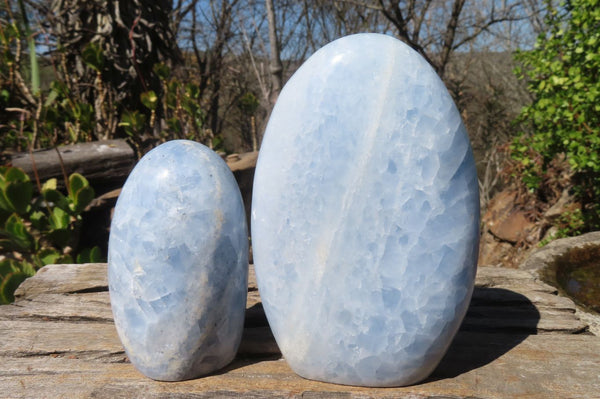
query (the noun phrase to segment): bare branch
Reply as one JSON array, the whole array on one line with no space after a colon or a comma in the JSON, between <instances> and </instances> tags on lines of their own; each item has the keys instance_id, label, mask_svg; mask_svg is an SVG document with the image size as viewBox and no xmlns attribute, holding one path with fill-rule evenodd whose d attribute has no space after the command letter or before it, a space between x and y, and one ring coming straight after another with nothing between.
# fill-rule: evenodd
<instances>
[{"instance_id":1,"label":"bare branch","mask_svg":"<svg viewBox=\"0 0 600 399\"><path fill-rule=\"evenodd\" d=\"M459 20L461 14L466 0L455 0L453 5L452 12L447 24L443 43L441 59L437 67L437 71L441 78L443 78L445 71L451 52L454 48L454 42Z\"/></svg>"}]
</instances>

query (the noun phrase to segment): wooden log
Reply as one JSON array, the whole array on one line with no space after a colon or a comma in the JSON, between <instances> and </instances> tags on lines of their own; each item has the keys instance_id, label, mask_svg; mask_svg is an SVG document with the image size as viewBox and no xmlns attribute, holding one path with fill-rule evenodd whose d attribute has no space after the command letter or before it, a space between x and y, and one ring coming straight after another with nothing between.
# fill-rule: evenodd
<instances>
[{"instance_id":1,"label":"wooden log","mask_svg":"<svg viewBox=\"0 0 600 399\"><path fill-rule=\"evenodd\" d=\"M53 149L41 150L32 152L35 163L35 167L42 183L51 178L57 178L59 185L64 186L64 182L60 158L62 158L67 175L77 172L83 175L97 191L104 192L108 189L113 189L122 185L136 162L135 153L125 140L108 140L62 146ZM35 181L34 166L30 153L19 153L12 156L12 165L21 168Z\"/></svg>"},{"instance_id":2,"label":"wooden log","mask_svg":"<svg viewBox=\"0 0 600 399\"><path fill-rule=\"evenodd\" d=\"M227 164L235 176L244 204L246 215L247 224L250 234L251 225L250 221L252 198L254 173L258 157L258 151L245 153L229 155L226 159Z\"/></svg>"},{"instance_id":3,"label":"wooden log","mask_svg":"<svg viewBox=\"0 0 600 399\"><path fill-rule=\"evenodd\" d=\"M280 354L263 313L253 268L250 268L247 317L239 355L233 363L211 376L175 383L164 383L150 380L137 372L127 359L114 328L106 282L106 264L47 265L34 277L25 281L17 291L18 299L13 305L0 306L0 389L0 397L36 398L40 397L151 398L224 398L438 398L442 397L463 398L475 397L498 398L579 398L596 397L600 389L600 337L588 334L573 334L582 330L582 323L573 311L572 301L549 292L528 273L516 270L483 267L478 270L475 293L463 325L444 358L430 378L423 382L409 387L385 389L343 386L306 380L294 374Z\"/></svg>"},{"instance_id":4,"label":"wooden log","mask_svg":"<svg viewBox=\"0 0 600 399\"><path fill-rule=\"evenodd\" d=\"M72 352L45 352L38 349L27 357L3 355L0 382L3 388L0 396L26 398L54 397L79 398L279 398L527 398L593 398L600 392L600 383L597 370L600 359L600 342L597 337L578 335L553 336L549 335L531 336L523 341L507 334L484 334L460 333L454 341L447 355L428 380L409 387L382 389L336 385L303 379L294 373L283 359L263 358L239 358L223 370L211 376L182 382L170 383L153 381L138 373L131 364L123 361L123 355L113 353L101 346L102 338L95 342L95 330L78 328L79 340L86 339L91 349L79 348ZM68 337L75 340L75 333ZM50 330L54 335L60 331Z\"/></svg>"}]
</instances>

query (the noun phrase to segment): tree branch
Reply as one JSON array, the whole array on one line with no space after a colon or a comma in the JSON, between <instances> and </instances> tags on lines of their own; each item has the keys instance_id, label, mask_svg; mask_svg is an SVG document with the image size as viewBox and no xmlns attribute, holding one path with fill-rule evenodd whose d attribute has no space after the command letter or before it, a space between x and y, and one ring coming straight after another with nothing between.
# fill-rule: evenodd
<instances>
[{"instance_id":1,"label":"tree branch","mask_svg":"<svg viewBox=\"0 0 600 399\"><path fill-rule=\"evenodd\" d=\"M454 44L456 32L458 26L458 22L466 0L455 0L453 6L451 15L446 27L440 61L437 70L439 76L443 79L446 67L450 57L451 52L454 48Z\"/></svg>"}]
</instances>

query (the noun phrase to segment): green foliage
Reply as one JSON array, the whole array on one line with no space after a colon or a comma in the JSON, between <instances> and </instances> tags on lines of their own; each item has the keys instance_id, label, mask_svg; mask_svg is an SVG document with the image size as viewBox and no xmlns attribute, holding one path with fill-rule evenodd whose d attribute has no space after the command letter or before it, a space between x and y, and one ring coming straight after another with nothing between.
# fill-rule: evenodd
<instances>
[{"instance_id":1,"label":"green foliage","mask_svg":"<svg viewBox=\"0 0 600 399\"><path fill-rule=\"evenodd\" d=\"M86 64L97 72L101 73L104 66L104 56L103 51L101 47L98 43L90 42L83 50L81 56L83 60Z\"/></svg>"},{"instance_id":2,"label":"green foliage","mask_svg":"<svg viewBox=\"0 0 600 399\"><path fill-rule=\"evenodd\" d=\"M535 100L522 110L519 121L528 129L513 142L510 148L512 158L516 163L515 174L532 192L542 189L552 162L559 157L564 157L573 176L573 189L582 206L582 212L578 215L573 215L576 228L566 228L567 234L572 235L587 229L597 229L600 225L597 202L600 197L600 0L575 0L569 1L556 8L547 0L548 12L546 22L550 29L548 33L539 37L533 50L517 52L516 58L523 65L515 71L517 75L528 82L528 88ZM581 228L580 223L585 223L585 229Z\"/></svg>"},{"instance_id":3,"label":"green foliage","mask_svg":"<svg viewBox=\"0 0 600 399\"><path fill-rule=\"evenodd\" d=\"M556 228L556 232L552 234L538 243L538 247L543 247L553 240L573 236L579 235L585 232L586 228L586 220L585 222L586 215L579 209L575 209L573 212L569 211L565 212L559 216L554 224Z\"/></svg>"},{"instance_id":4,"label":"green foliage","mask_svg":"<svg viewBox=\"0 0 600 399\"><path fill-rule=\"evenodd\" d=\"M158 98L155 92L151 90L148 91L141 94L141 100L143 105L149 109L153 111L156 109Z\"/></svg>"},{"instance_id":5,"label":"green foliage","mask_svg":"<svg viewBox=\"0 0 600 399\"><path fill-rule=\"evenodd\" d=\"M124 110L119 125L136 144L141 144L144 134L154 126L156 116L160 115L165 121L167 129L161 129L159 140L164 141L172 139L186 139L207 142L209 146L214 138L210 132L204 129L205 115L201 107L202 100L201 91L199 85L193 82L185 83L171 75L171 70L165 64L159 63L153 67L154 74L160 79L162 89L160 93L151 90L141 93L140 100L143 105L150 114L150 119L140 110Z\"/></svg>"},{"instance_id":6,"label":"green foliage","mask_svg":"<svg viewBox=\"0 0 600 399\"><path fill-rule=\"evenodd\" d=\"M251 92L246 92L239 98L238 102L238 106L241 111L245 114L251 116L255 114L260 104L258 98Z\"/></svg>"},{"instance_id":7,"label":"green foliage","mask_svg":"<svg viewBox=\"0 0 600 399\"><path fill-rule=\"evenodd\" d=\"M86 248L81 251L77 256L77 263L95 263L100 262L103 260L100 248L96 246L92 248Z\"/></svg>"},{"instance_id":8,"label":"green foliage","mask_svg":"<svg viewBox=\"0 0 600 399\"><path fill-rule=\"evenodd\" d=\"M211 139L202 128L204 121L200 108L199 89L183 94L185 85L171 77L171 71L162 61L171 62L175 65L183 61L169 27L169 6L148 2L141 9L120 4L113 8L100 7L94 2L76 2L63 5L69 10L53 9L53 25L47 33L51 38L49 55L42 58L35 53L35 36L30 28L25 8L26 2L20 0L13 5L0 6L2 10L0 28L0 148L9 148L19 151L87 141L126 137L139 147L174 138ZM168 109L166 98L173 86L166 86L167 81L176 85L180 102ZM49 64L47 70L51 75L40 89L38 59ZM29 68L22 65L29 55L31 62ZM130 37L130 26L135 26L135 35ZM132 47L136 50L131 52L117 50ZM105 35L95 35L97 31L109 32ZM171 132L167 126L177 127L177 131ZM27 77L32 76L30 85Z\"/></svg>"},{"instance_id":9,"label":"green foliage","mask_svg":"<svg viewBox=\"0 0 600 399\"><path fill-rule=\"evenodd\" d=\"M76 244L82 213L94 197L94 191L85 178L77 173L70 175L67 182L67 196L57 189L57 179L51 179L44 183L37 198L33 197L34 187L28 176L20 168L0 167L0 253L3 257L0 261L0 303L12 302L14 290L24 279L34 274L37 269L47 264L74 262L71 253ZM81 262L96 262L102 260L98 246L93 248L81 250L76 259Z\"/></svg>"},{"instance_id":10,"label":"green foliage","mask_svg":"<svg viewBox=\"0 0 600 399\"><path fill-rule=\"evenodd\" d=\"M140 137L144 133L146 122L146 116L138 111L136 110L134 111L125 111L122 116L119 125L124 128L124 130L128 136L133 138Z\"/></svg>"},{"instance_id":11,"label":"green foliage","mask_svg":"<svg viewBox=\"0 0 600 399\"><path fill-rule=\"evenodd\" d=\"M57 22L47 34L52 37L48 56L38 57L35 51L35 41L24 9L27 3L21 0L12 5L2 6L0 29L0 147L20 152L30 149L53 147L57 145L122 137L128 138L139 149L139 155L158 142L181 138L196 140L212 146L217 140L210 129L205 128L205 114L201 108L206 101L206 80L183 80L181 71L176 75L167 64L178 65L183 61L168 27L168 7L150 2L140 11L146 16L142 18L131 8L108 9L89 2L77 2L70 5L73 9L53 15ZM46 71L50 74L40 89L40 61L48 64ZM135 53L116 50L131 47L135 41ZM136 35L129 37L131 24L136 26ZM104 31L110 34L98 36L95 31ZM29 56L31 62L29 67L23 65ZM120 22L115 26L112 11ZM83 31L74 26L90 26Z\"/></svg>"},{"instance_id":12,"label":"green foliage","mask_svg":"<svg viewBox=\"0 0 600 399\"><path fill-rule=\"evenodd\" d=\"M14 292L25 279L34 275L35 274L35 270L31 264L27 262L19 263L11 259L5 259L0 262L0 303L5 304L14 301Z\"/></svg>"},{"instance_id":13,"label":"green foliage","mask_svg":"<svg viewBox=\"0 0 600 399\"><path fill-rule=\"evenodd\" d=\"M40 73L34 41L29 28L27 18L18 19L10 14L9 24L0 27L0 148L11 148L22 151L28 148L50 147L59 143L70 143L91 139L97 124L97 113L94 105L81 97L80 93L69 81L57 79L49 83L49 89L40 90ZM90 44L86 49L85 61L87 65L101 67L102 54L97 46ZM20 65L19 60L23 59L22 40L27 40L29 47L30 66L29 70ZM31 73L31 85L26 85L25 80L21 75L22 71ZM55 64L56 71L63 71L62 64Z\"/></svg>"}]
</instances>

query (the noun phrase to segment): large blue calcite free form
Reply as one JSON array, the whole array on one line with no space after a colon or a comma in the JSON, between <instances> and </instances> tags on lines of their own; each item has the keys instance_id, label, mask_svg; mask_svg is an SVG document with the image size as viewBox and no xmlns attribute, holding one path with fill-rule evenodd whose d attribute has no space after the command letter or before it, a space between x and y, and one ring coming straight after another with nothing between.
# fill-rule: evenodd
<instances>
[{"instance_id":1,"label":"large blue calcite free form","mask_svg":"<svg viewBox=\"0 0 600 399\"><path fill-rule=\"evenodd\" d=\"M190 379L210 373L227 365L235 356L242 335L247 292L248 264L248 236L243 204L236 181L224 161L210 149L197 142L178 140L167 142L152 150L141 159L128 178L119 197L111 226L108 260L108 277L111 305L118 334L130 360L139 371L152 379L170 381Z\"/></svg>"},{"instance_id":2,"label":"large blue calcite free form","mask_svg":"<svg viewBox=\"0 0 600 399\"><path fill-rule=\"evenodd\" d=\"M343 384L367 386L401 386L415 383L429 376L446 352L466 312L473 290L479 239L479 198L475 165L469 141L458 111L440 78L422 57L397 39L377 34L359 34L337 40L320 49L301 66L282 90L267 127L255 173L252 214L252 244L258 284L266 314L279 347L292 369L306 378Z\"/></svg>"}]
</instances>

